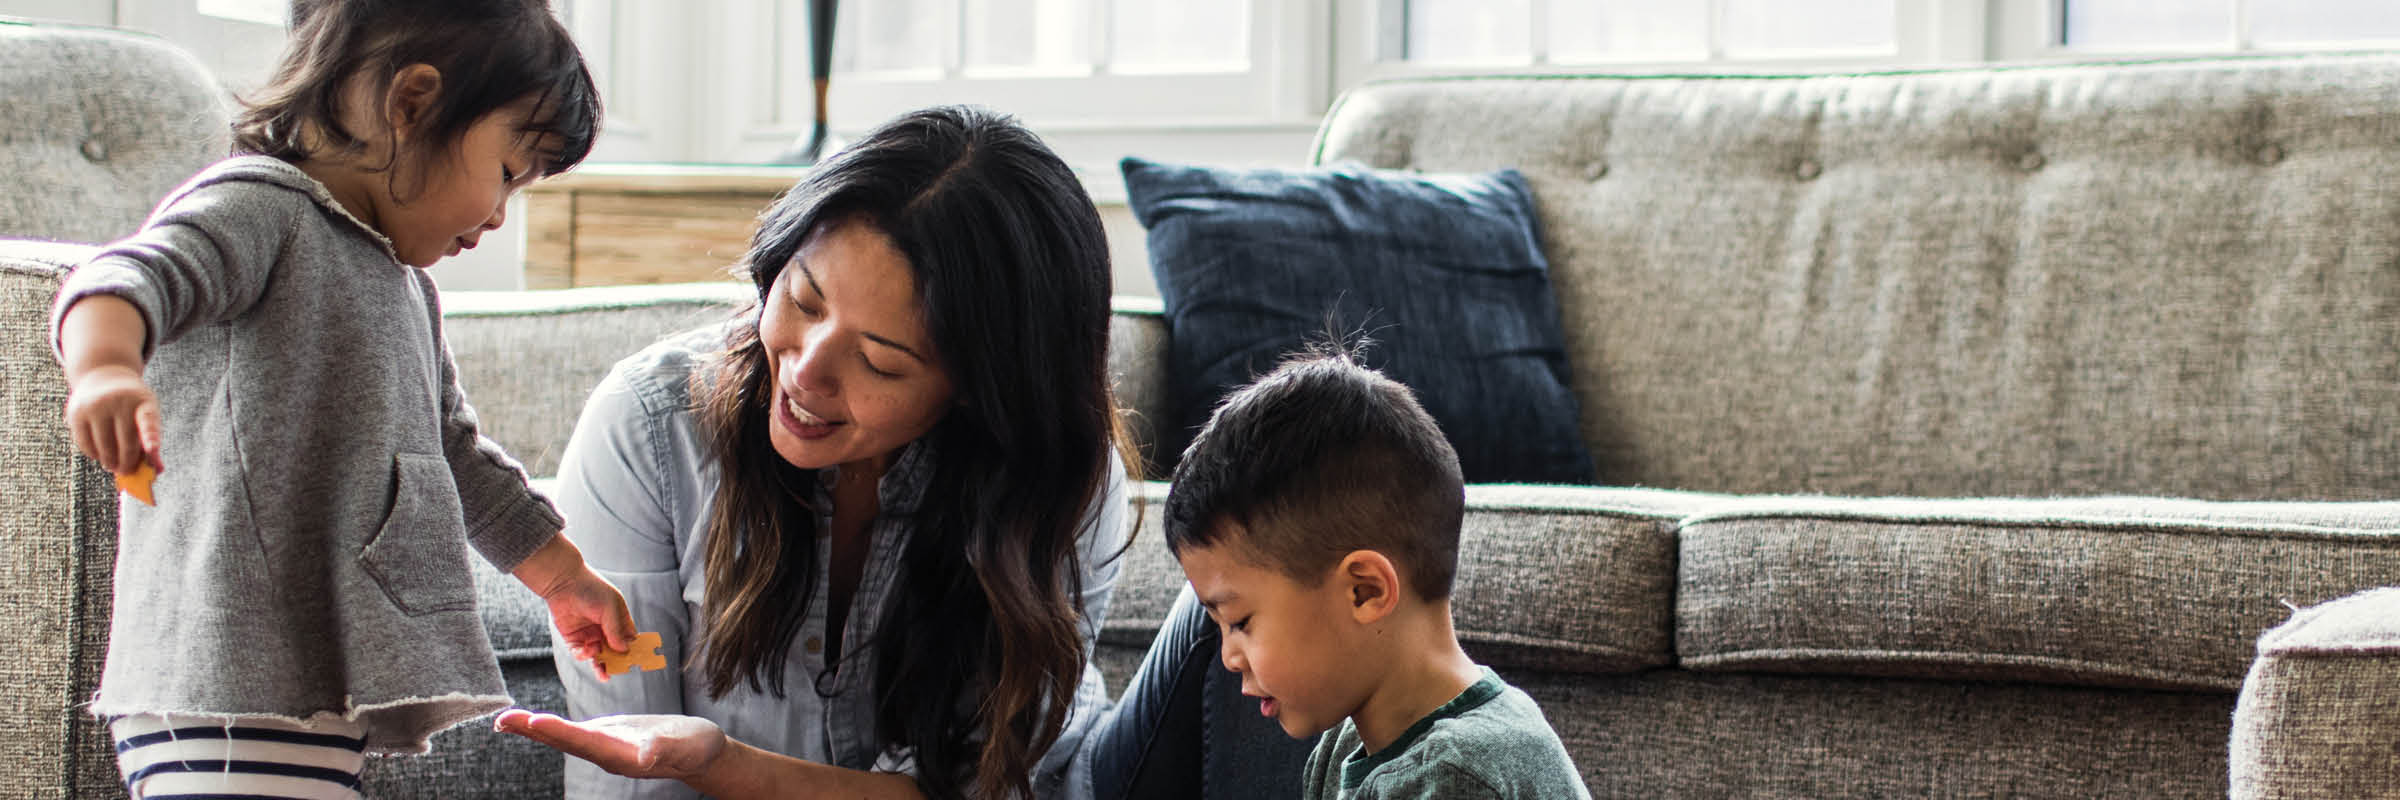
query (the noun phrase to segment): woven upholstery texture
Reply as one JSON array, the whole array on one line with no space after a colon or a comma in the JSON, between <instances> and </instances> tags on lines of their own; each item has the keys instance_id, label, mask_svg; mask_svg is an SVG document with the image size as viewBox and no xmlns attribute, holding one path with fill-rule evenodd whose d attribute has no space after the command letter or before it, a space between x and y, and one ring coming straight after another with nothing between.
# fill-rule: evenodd
<instances>
[{"instance_id":1,"label":"woven upholstery texture","mask_svg":"<svg viewBox=\"0 0 2400 800\"><path fill-rule=\"evenodd\" d=\"M1976 681L1942 681L1656 670L1626 677L1498 670L1538 702L1570 751L1595 798L1762 798L1773 800L1840 798L2018 798L2067 800L2224 797L2225 727L2233 699L2225 694L2139 691Z\"/></svg>"},{"instance_id":2,"label":"woven upholstery texture","mask_svg":"<svg viewBox=\"0 0 2400 800\"><path fill-rule=\"evenodd\" d=\"M46 310L65 269L84 249L70 245L19 245L0 249L0 347L0 463L0 619L0 641L12 655L0 668L0 713L15 727L11 736L0 738L0 797L55 798L105 796L117 782L104 728L81 710L96 686L107 641L117 493L105 472L76 453L63 421L66 387L50 346Z\"/></svg>"},{"instance_id":3,"label":"woven upholstery texture","mask_svg":"<svg viewBox=\"0 0 2400 800\"><path fill-rule=\"evenodd\" d=\"M2216 503L2135 498L2072 500L1847 500L1797 497L1778 509L1766 498L1751 498L1745 508L1702 514L1680 522L1682 576L1676 590L1677 651L1685 668L1933 678L1978 678L2124 687L2235 691L2247 673L2257 633L2283 619L2290 604L2311 604L2378 586L2400 577L2400 503Z\"/></svg>"},{"instance_id":4,"label":"woven upholstery texture","mask_svg":"<svg viewBox=\"0 0 2400 800\"><path fill-rule=\"evenodd\" d=\"M467 401L474 406L482 429L536 476L552 475L589 393L617 360L637 352L663 336L721 321L757 294L748 283L716 282L673 285L573 289L534 293L496 292L445 292L442 297L445 330Z\"/></svg>"},{"instance_id":5,"label":"woven upholstery texture","mask_svg":"<svg viewBox=\"0 0 2400 800\"><path fill-rule=\"evenodd\" d=\"M205 165L227 154L230 142L231 100L194 56L152 37L111 29L0 21L0 98L7 98L7 112L0 115L0 175L5 175L8 191L0 192L0 236L79 242L105 242L134 232L158 200Z\"/></svg>"},{"instance_id":6,"label":"woven upholstery texture","mask_svg":"<svg viewBox=\"0 0 2400 800\"><path fill-rule=\"evenodd\" d=\"M1430 79L1373 84L1346 94L1320 130L1317 161L1448 172L1517 167L1534 187L1586 437L1604 483L1734 492L1938 496L2158 495L2218 499L2387 499L2400 481L2400 438L2384 433L2400 400L2400 157L2400 59L2389 53L1859 75L1732 77Z\"/></svg>"},{"instance_id":7,"label":"woven upholstery texture","mask_svg":"<svg viewBox=\"0 0 2400 800\"><path fill-rule=\"evenodd\" d=\"M2301 611L2259 638L2257 658L2239 697L2228 752L2231 797L2241 800L2298 800L2302 798L2400 797L2400 758L2395 758L2396 731L2400 731L2400 587L2357 594Z\"/></svg>"}]
</instances>

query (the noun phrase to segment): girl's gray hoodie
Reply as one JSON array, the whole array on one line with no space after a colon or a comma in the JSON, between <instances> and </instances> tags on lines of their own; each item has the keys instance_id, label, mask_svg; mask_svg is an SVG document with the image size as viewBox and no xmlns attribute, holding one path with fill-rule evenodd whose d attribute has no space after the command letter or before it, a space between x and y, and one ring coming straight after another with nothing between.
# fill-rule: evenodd
<instances>
[{"instance_id":1,"label":"girl's gray hoodie","mask_svg":"<svg viewBox=\"0 0 2400 800\"><path fill-rule=\"evenodd\" d=\"M398 263L386 238L346 213L319 182L281 160L250 155L219 162L168 196L138 234L112 244L65 280L52 310L53 336L62 310L82 297L109 293L133 302L147 324L145 375L163 411L162 471L153 485L156 507L122 499L111 640L93 713L173 712L305 717L330 711L365 723L369 752L424 752L429 735L509 703L477 609L467 547L506 573L560 531L562 519L511 458L479 433L443 339L435 286L423 271Z\"/></svg>"}]
</instances>

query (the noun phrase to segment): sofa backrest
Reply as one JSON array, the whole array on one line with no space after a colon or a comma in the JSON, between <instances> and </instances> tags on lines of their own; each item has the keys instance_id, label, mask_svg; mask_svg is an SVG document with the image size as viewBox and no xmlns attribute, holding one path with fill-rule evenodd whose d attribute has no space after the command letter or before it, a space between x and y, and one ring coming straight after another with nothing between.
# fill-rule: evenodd
<instances>
[{"instance_id":1,"label":"sofa backrest","mask_svg":"<svg viewBox=\"0 0 2400 800\"><path fill-rule=\"evenodd\" d=\"M2371 499L2400 488L2400 441L2380 422L2400 417L2400 95L2400 53L1809 76L1420 79L1368 85L1345 96L1320 131L1316 159L1436 172L1518 167L1535 187L1586 437L1605 483L1717 491L1908 495L2150 494L2228 499Z\"/></svg>"},{"instance_id":2,"label":"sofa backrest","mask_svg":"<svg viewBox=\"0 0 2400 800\"><path fill-rule=\"evenodd\" d=\"M0 19L0 98L6 98L6 113L0 113L0 175L5 175L9 191L0 194L0 236L94 243L121 238L139 227L158 200L208 164L227 155L230 138L231 101L204 65L187 53L158 39L120 30Z\"/></svg>"}]
</instances>

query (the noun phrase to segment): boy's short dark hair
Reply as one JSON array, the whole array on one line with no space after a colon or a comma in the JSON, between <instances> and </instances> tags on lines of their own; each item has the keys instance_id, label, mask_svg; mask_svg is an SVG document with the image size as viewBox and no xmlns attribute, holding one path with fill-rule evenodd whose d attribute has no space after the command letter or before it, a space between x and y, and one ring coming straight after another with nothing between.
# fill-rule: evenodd
<instances>
[{"instance_id":1,"label":"boy's short dark hair","mask_svg":"<svg viewBox=\"0 0 2400 800\"><path fill-rule=\"evenodd\" d=\"M1163 521L1168 545L1178 556L1188 547L1213 547L1232 539L1252 560L1312 586L1345 555L1371 549L1393 560L1422 599L1443 599L1451 594L1464 502L1463 482L1457 455L1434 421L1405 386L1360 363L1354 350L1326 343L1293 355L1276 369L1227 397L1186 451L1173 474Z\"/></svg>"}]
</instances>

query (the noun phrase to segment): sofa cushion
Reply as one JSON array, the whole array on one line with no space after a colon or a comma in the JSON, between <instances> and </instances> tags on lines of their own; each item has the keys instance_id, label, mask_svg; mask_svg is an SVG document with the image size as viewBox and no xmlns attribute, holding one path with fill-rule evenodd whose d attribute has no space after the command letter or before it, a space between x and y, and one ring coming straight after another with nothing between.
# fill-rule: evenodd
<instances>
[{"instance_id":1,"label":"sofa cushion","mask_svg":"<svg viewBox=\"0 0 2400 800\"><path fill-rule=\"evenodd\" d=\"M2394 732L2400 730L2400 588L2386 588L2346 597L2301 611L2259 638L2256 657L2235 709L2229 749L2230 796L2239 800L2298 798L2400 796L2400 763L2393 760Z\"/></svg>"},{"instance_id":2,"label":"sofa cushion","mask_svg":"<svg viewBox=\"0 0 2400 800\"><path fill-rule=\"evenodd\" d=\"M1722 509L1686 519L1681 526L1676 647L1686 668L2035 681L2083 685L2231 692L2243 681L2256 635L2285 616L2287 604L2314 603L2392 581L2400 569L2400 503L2227 503L2139 498L2060 500L1937 500L1756 497L1731 500Z\"/></svg>"},{"instance_id":3,"label":"sofa cushion","mask_svg":"<svg viewBox=\"0 0 2400 800\"><path fill-rule=\"evenodd\" d=\"M1224 394L1273 367L1283 356L1333 329L1362 331L1380 342L1365 354L1366 362L1412 388L1456 448L1467 481L1590 483L1594 470L1578 431L1577 401L1568 389L1567 367L1529 188L1515 171L1435 176L1347 167L1319 170L1229 170L1161 164L1128 157L1121 163L1132 208L1148 232L1148 250L1171 330L1169 373L1175 409L1163 452L1178 455Z\"/></svg>"},{"instance_id":4,"label":"sofa cushion","mask_svg":"<svg viewBox=\"0 0 2400 800\"><path fill-rule=\"evenodd\" d=\"M1788 800L1918 798L2040 800L2184 800L2225 797L2225 723L2235 703L2227 694L2134 691L2043 684L1702 672L1668 669L1611 677L1502 670L1501 675L1537 701L1597 798Z\"/></svg>"},{"instance_id":5,"label":"sofa cushion","mask_svg":"<svg viewBox=\"0 0 2400 800\"><path fill-rule=\"evenodd\" d=\"M1517 168L1534 188L1586 438L1603 483L1733 492L2025 497L2129 494L2223 499L2378 500L2400 488L2400 441L2387 427L2400 413L2400 190L2400 54L2383 52L1828 75L1440 77L1372 83L1346 93L1325 119L1316 158L1432 173Z\"/></svg>"},{"instance_id":6,"label":"sofa cushion","mask_svg":"<svg viewBox=\"0 0 2400 800\"><path fill-rule=\"evenodd\" d=\"M1467 487L1467 506L1452 602L1457 635L1471 656L1493 667L1596 674L1632 672L1673 663L1674 520L1726 499L1721 496L1657 490L1559 486L1473 485ZM1186 579L1164 544L1162 507L1167 484L1144 481L1133 494L1141 526L1130 548L1100 637L1104 645L1130 648L1145 645L1160 628ZM1110 675L1112 685L1121 685L1123 675Z\"/></svg>"},{"instance_id":7,"label":"sofa cushion","mask_svg":"<svg viewBox=\"0 0 2400 800\"><path fill-rule=\"evenodd\" d=\"M132 234L159 199L229 150L231 102L204 65L191 55L155 37L121 30L0 19L0 98L7 98L8 113L0 115L0 175L7 175L8 190L0 193L0 235L97 243Z\"/></svg>"},{"instance_id":8,"label":"sofa cushion","mask_svg":"<svg viewBox=\"0 0 2400 800\"><path fill-rule=\"evenodd\" d=\"M551 475L591 390L615 363L665 336L729 317L736 308L756 298L755 286L740 282L701 283L604 287L533 291L444 291L440 297L447 340L458 365L464 394L478 414L481 429L536 476Z\"/></svg>"}]
</instances>

